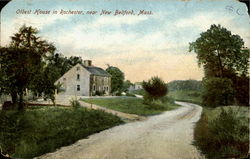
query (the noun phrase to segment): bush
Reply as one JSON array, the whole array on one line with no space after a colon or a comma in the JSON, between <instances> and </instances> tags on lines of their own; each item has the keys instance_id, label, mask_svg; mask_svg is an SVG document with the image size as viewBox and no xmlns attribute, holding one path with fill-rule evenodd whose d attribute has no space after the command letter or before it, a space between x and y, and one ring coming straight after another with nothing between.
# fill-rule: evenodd
<instances>
[{"instance_id":1,"label":"bush","mask_svg":"<svg viewBox=\"0 0 250 159\"><path fill-rule=\"evenodd\" d=\"M104 94L104 92L100 91L96 90L98 91L94 91L96 92L92 95L97 96L103 96Z\"/></svg>"},{"instance_id":2,"label":"bush","mask_svg":"<svg viewBox=\"0 0 250 159\"><path fill-rule=\"evenodd\" d=\"M155 100L157 100L163 97L167 94L168 91L167 86L164 82L163 80L158 77L152 77L148 82L144 81L143 80L142 86L146 93L145 93L144 97L145 103L151 102Z\"/></svg>"},{"instance_id":3,"label":"bush","mask_svg":"<svg viewBox=\"0 0 250 159\"><path fill-rule=\"evenodd\" d=\"M163 96L165 97L160 98L160 101L163 103L167 103L174 104L174 101L176 101L172 98L167 96Z\"/></svg>"},{"instance_id":4,"label":"bush","mask_svg":"<svg viewBox=\"0 0 250 159\"><path fill-rule=\"evenodd\" d=\"M71 106L76 109L79 108L80 108L81 105L80 105L79 101L75 99L71 99L70 102Z\"/></svg>"},{"instance_id":5,"label":"bush","mask_svg":"<svg viewBox=\"0 0 250 159\"><path fill-rule=\"evenodd\" d=\"M213 120L209 120L207 114L203 112L200 120L196 125L194 135L194 145L198 147L201 151L208 159L221 158L235 158L246 157L248 153L249 147L249 137L248 139L249 132L248 121L247 117L240 116L237 112L230 109L226 110L222 109L220 113Z\"/></svg>"}]
</instances>

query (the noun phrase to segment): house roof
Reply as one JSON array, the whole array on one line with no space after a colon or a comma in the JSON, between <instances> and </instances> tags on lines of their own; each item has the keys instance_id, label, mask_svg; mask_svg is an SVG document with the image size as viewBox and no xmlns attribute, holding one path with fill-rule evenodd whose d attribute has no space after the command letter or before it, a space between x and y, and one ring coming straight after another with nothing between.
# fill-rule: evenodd
<instances>
[{"instance_id":1,"label":"house roof","mask_svg":"<svg viewBox=\"0 0 250 159\"><path fill-rule=\"evenodd\" d=\"M87 66L81 65L86 69L92 74L100 76L107 76L111 77L111 75L107 72L101 68L93 66Z\"/></svg>"}]
</instances>

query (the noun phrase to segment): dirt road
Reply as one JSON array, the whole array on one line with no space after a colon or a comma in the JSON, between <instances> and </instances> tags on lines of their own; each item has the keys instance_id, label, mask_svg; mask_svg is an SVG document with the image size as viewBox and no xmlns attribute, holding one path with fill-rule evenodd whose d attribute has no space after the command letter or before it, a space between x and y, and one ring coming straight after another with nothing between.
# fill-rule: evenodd
<instances>
[{"instance_id":1,"label":"dirt road","mask_svg":"<svg viewBox=\"0 0 250 159\"><path fill-rule=\"evenodd\" d=\"M184 107L175 110L166 112L160 115L153 116L144 121L133 122L118 126L101 132L90 136L88 139L83 139L72 145L61 148L55 152L38 157L42 159L86 159L192 159L201 158L195 147L191 145L193 137L193 128L195 123L200 117L202 108L197 105L181 102L176 102Z\"/></svg>"}]
</instances>

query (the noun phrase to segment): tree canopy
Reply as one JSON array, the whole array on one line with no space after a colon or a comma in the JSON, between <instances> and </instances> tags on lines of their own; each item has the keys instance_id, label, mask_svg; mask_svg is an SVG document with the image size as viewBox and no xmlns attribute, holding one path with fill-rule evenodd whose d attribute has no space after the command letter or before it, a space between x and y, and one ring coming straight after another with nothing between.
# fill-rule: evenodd
<instances>
[{"instance_id":1,"label":"tree canopy","mask_svg":"<svg viewBox=\"0 0 250 159\"><path fill-rule=\"evenodd\" d=\"M111 93L118 92L124 91L123 90L124 77L125 79L124 74L118 67L111 66L107 66L109 67L105 70L110 74L111 74L112 78L111 76Z\"/></svg>"},{"instance_id":2,"label":"tree canopy","mask_svg":"<svg viewBox=\"0 0 250 159\"><path fill-rule=\"evenodd\" d=\"M198 64L204 68L205 76L203 83L205 93L203 95L204 102L210 103L214 103L214 105L222 104L223 105L232 104L233 102L232 98L236 98L236 104L249 105L249 98L248 94L249 90L249 78L248 74L249 60L250 50L244 46L244 42L242 38L238 35L234 35L228 30L220 25L211 25L210 29L205 32L201 33L199 38L194 42L190 43L190 52L193 51L197 54ZM226 96L225 102L217 102L216 96ZM221 91L219 85L222 84L226 87L231 88L232 86L233 91L225 89L222 90ZM213 87L212 85L216 85L218 87ZM224 94L227 93L227 95Z\"/></svg>"},{"instance_id":3,"label":"tree canopy","mask_svg":"<svg viewBox=\"0 0 250 159\"><path fill-rule=\"evenodd\" d=\"M212 76L225 77L225 71L230 70L240 75L246 75L248 70L249 56L249 50L244 48L244 42L242 38L238 35L234 35L229 31L225 28L219 25L211 25L210 29L205 32L201 33L199 38L194 42L190 43L190 51L194 51L197 55L198 63L200 65L204 65L204 69L210 70L211 73L213 73Z\"/></svg>"},{"instance_id":4,"label":"tree canopy","mask_svg":"<svg viewBox=\"0 0 250 159\"><path fill-rule=\"evenodd\" d=\"M31 27L26 27L25 25L20 28L18 33L14 34L11 38L11 44L7 47L2 47L0 51L1 68L0 72L1 78L0 77L1 89L1 93L11 94L13 104L17 104L17 98L19 101L19 109L22 109L23 105L23 95L26 88L30 88L32 83L43 67L44 63L43 62L43 58L55 51L55 47L51 44L37 36L38 31L30 26Z\"/></svg>"}]
</instances>

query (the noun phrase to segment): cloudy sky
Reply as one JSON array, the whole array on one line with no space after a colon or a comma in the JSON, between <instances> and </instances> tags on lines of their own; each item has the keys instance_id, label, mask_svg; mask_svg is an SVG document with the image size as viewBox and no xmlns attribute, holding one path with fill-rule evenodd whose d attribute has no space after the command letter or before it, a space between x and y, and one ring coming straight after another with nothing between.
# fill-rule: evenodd
<instances>
[{"instance_id":1,"label":"cloudy sky","mask_svg":"<svg viewBox=\"0 0 250 159\"><path fill-rule=\"evenodd\" d=\"M243 4L234 0L138 0L53 0L53 4L50 0L13 0L1 11L1 45L5 46L9 44L11 35L16 32L24 24L35 27L40 31L39 35L56 46L58 52L68 56L80 56L84 59L88 59L92 60L94 65L106 68L106 64L118 67L125 73L125 77L133 82L146 80L153 76L160 76L167 82L172 80L185 79L195 79L200 80L203 76L203 69L198 67L195 53L188 53L189 42L193 42L198 38L200 33L205 31L209 28L211 24L220 24L225 27L233 33L241 36L245 42L245 46L250 47L250 25L249 17L247 13L247 7ZM134 11L135 15L118 15L114 16L115 10L123 10ZM60 10L82 11L83 14L69 15L61 15ZM151 11L151 15L137 15L140 10ZM45 11L50 11L50 14L34 14L37 9ZM108 10L113 12L109 15L100 15L101 10ZM93 15L86 14L89 11L98 11ZM56 10L58 14L51 14ZM26 14L19 12L25 10Z\"/></svg>"}]
</instances>

